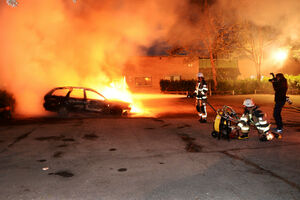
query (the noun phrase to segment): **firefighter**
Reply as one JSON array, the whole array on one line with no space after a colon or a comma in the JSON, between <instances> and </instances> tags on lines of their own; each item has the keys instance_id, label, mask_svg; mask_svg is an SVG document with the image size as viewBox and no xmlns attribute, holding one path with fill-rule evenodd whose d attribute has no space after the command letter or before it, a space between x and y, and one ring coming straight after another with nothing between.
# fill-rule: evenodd
<instances>
[{"instance_id":1,"label":"firefighter","mask_svg":"<svg viewBox=\"0 0 300 200\"><path fill-rule=\"evenodd\" d=\"M200 118L199 120L201 123L205 123L207 118L206 104L207 98L207 94L208 90L206 82L202 73L198 73L197 75L198 77L198 81L196 87L195 94L196 92L196 107L198 114Z\"/></svg>"},{"instance_id":2,"label":"firefighter","mask_svg":"<svg viewBox=\"0 0 300 200\"><path fill-rule=\"evenodd\" d=\"M248 139L248 134L250 130L250 125L251 125L255 126L258 131L260 135L260 140L264 141L273 139L273 135L269 132L270 128L270 124L264 119L264 115L262 111L258 109L260 108L259 107L255 105L252 99L249 98L244 100L243 104L244 108L244 112L239 121L238 126L240 127L241 131L242 134L237 138L241 140L244 139Z\"/></svg>"}]
</instances>

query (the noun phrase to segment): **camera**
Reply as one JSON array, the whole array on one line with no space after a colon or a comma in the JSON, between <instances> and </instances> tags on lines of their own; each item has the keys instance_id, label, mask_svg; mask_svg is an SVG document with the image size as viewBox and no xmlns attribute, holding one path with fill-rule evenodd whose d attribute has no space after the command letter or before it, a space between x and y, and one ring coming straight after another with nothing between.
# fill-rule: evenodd
<instances>
[{"instance_id":1,"label":"camera","mask_svg":"<svg viewBox=\"0 0 300 200\"><path fill-rule=\"evenodd\" d=\"M274 82L276 79L274 73L270 73L270 76L271 74L273 78L272 78L267 81L271 82Z\"/></svg>"}]
</instances>

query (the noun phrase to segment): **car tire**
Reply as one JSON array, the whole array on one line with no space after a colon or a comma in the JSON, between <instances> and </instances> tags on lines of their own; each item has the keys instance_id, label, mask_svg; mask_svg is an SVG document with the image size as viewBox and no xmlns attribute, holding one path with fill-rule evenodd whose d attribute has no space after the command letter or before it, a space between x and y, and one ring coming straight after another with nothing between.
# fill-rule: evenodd
<instances>
[{"instance_id":1,"label":"car tire","mask_svg":"<svg viewBox=\"0 0 300 200\"><path fill-rule=\"evenodd\" d=\"M213 132L211 133L212 137L217 138L219 133L215 131L211 131Z\"/></svg>"},{"instance_id":2,"label":"car tire","mask_svg":"<svg viewBox=\"0 0 300 200\"><path fill-rule=\"evenodd\" d=\"M68 117L69 112L67 108L64 106L63 106L59 108L58 113L59 117L64 118Z\"/></svg>"},{"instance_id":3,"label":"car tire","mask_svg":"<svg viewBox=\"0 0 300 200\"><path fill-rule=\"evenodd\" d=\"M123 112L124 111L120 108L116 108L112 110L112 114L115 115L121 116Z\"/></svg>"}]
</instances>

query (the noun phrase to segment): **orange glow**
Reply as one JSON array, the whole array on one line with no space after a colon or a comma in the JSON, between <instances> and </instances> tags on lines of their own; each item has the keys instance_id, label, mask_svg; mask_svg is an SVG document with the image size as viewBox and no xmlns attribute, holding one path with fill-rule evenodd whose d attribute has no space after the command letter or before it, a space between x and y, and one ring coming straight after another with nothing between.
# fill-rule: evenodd
<instances>
[{"instance_id":1,"label":"orange glow","mask_svg":"<svg viewBox=\"0 0 300 200\"><path fill-rule=\"evenodd\" d=\"M54 87L73 86L86 87L97 89L101 92L104 86L109 86L105 89L110 88L110 92L105 92L108 97L128 101L133 103L132 111L138 113L145 113L141 103L133 99L130 93L123 83L111 83L115 78L119 78L121 73L129 58L141 54L141 46L149 46L168 30L167 27L173 26L172 22L176 19L173 14L179 4L162 4L159 0L131 1L125 1L120 4L116 1L107 0L97 1L79 1L75 4L71 1L45 1L27 0L21 2L17 7L7 6L1 6L0 25L1 29L0 34L0 89L4 89L13 94L17 102L16 113L25 116L46 115L43 105L43 96ZM145 8L150 9L151 13L145 12Z\"/></svg>"},{"instance_id":2,"label":"orange glow","mask_svg":"<svg viewBox=\"0 0 300 200\"><path fill-rule=\"evenodd\" d=\"M273 59L278 62L282 63L283 62L287 59L288 55L288 50L286 49L280 49L276 50L273 54Z\"/></svg>"},{"instance_id":3,"label":"orange glow","mask_svg":"<svg viewBox=\"0 0 300 200\"><path fill-rule=\"evenodd\" d=\"M123 79L115 81L111 83L110 82L110 86L106 86L101 92L107 99L123 101L127 102L131 104L131 113L138 115L147 115L147 113L148 113L144 107L141 102L136 99L133 98L133 94L130 91L126 82L125 76Z\"/></svg>"}]
</instances>

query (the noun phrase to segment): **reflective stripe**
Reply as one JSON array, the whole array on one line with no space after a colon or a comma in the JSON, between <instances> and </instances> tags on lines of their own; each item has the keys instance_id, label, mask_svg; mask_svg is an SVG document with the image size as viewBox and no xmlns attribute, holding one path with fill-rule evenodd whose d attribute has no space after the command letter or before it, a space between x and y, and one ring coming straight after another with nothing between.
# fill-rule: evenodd
<instances>
[{"instance_id":1,"label":"reflective stripe","mask_svg":"<svg viewBox=\"0 0 300 200\"><path fill-rule=\"evenodd\" d=\"M258 122L262 125L269 123L266 121L260 121Z\"/></svg>"},{"instance_id":2,"label":"reflective stripe","mask_svg":"<svg viewBox=\"0 0 300 200\"><path fill-rule=\"evenodd\" d=\"M247 122L248 121L247 117L242 116L240 119L242 121L243 121Z\"/></svg>"},{"instance_id":3,"label":"reflective stripe","mask_svg":"<svg viewBox=\"0 0 300 200\"><path fill-rule=\"evenodd\" d=\"M241 127L242 131L247 131L251 128L248 127Z\"/></svg>"},{"instance_id":4,"label":"reflective stripe","mask_svg":"<svg viewBox=\"0 0 300 200\"><path fill-rule=\"evenodd\" d=\"M246 126L241 123L238 123L238 126L241 127L242 130L249 130L250 128L250 127L246 125Z\"/></svg>"},{"instance_id":5,"label":"reflective stripe","mask_svg":"<svg viewBox=\"0 0 300 200\"><path fill-rule=\"evenodd\" d=\"M271 129L270 128L271 125L266 126L268 127L260 127L262 126L257 127L257 129L262 131L267 132Z\"/></svg>"},{"instance_id":6,"label":"reflective stripe","mask_svg":"<svg viewBox=\"0 0 300 200\"><path fill-rule=\"evenodd\" d=\"M203 117L206 118L207 116L206 107L204 102L203 106L204 108L204 112Z\"/></svg>"}]
</instances>

